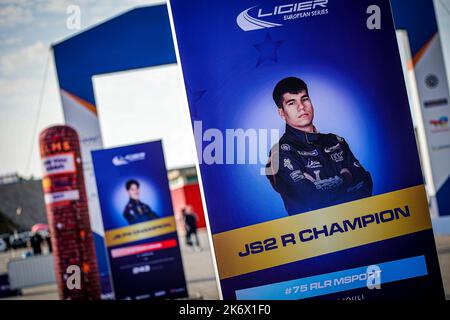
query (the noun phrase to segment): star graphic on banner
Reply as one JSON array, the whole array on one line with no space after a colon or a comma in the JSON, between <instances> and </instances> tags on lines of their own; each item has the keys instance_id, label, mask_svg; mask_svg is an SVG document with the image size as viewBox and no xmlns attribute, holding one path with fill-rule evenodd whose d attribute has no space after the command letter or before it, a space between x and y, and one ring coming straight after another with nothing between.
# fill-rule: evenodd
<instances>
[{"instance_id":1,"label":"star graphic on banner","mask_svg":"<svg viewBox=\"0 0 450 320\"><path fill-rule=\"evenodd\" d=\"M270 61L277 62L278 60L277 52L280 47L284 42L283 40L279 40L277 41L273 40L270 34L271 33L267 33L265 38L263 42L262 43L253 45L259 52L259 57L257 62L256 67L258 67L262 64L267 61Z\"/></svg>"},{"instance_id":2,"label":"star graphic on banner","mask_svg":"<svg viewBox=\"0 0 450 320\"><path fill-rule=\"evenodd\" d=\"M204 95L207 91L208 90L202 90L194 91L189 87L188 86L189 99L192 106L191 111L192 114L191 115L193 119L197 119L198 113L197 107L197 103Z\"/></svg>"}]
</instances>

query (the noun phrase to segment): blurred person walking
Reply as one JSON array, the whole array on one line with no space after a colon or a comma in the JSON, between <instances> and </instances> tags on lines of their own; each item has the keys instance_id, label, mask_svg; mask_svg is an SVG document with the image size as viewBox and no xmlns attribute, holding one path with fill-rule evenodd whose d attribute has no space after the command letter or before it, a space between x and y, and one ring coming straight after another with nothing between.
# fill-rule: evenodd
<instances>
[{"instance_id":1,"label":"blurred person walking","mask_svg":"<svg viewBox=\"0 0 450 320\"><path fill-rule=\"evenodd\" d=\"M41 246L43 241L42 237L40 236L38 232L34 232L30 239L30 242L33 252L34 255L40 255L42 254L42 250Z\"/></svg>"},{"instance_id":2,"label":"blurred person walking","mask_svg":"<svg viewBox=\"0 0 450 320\"><path fill-rule=\"evenodd\" d=\"M45 239L46 242L48 247L48 251L51 255L52 251L52 245L50 233L49 233Z\"/></svg>"},{"instance_id":3,"label":"blurred person walking","mask_svg":"<svg viewBox=\"0 0 450 320\"><path fill-rule=\"evenodd\" d=\"M197 250L201 251L201 248L198 235L197 232L197 224L198 218L197 213L193 212L192 207L191 205L187 205L186 207L182 209L182 213L184 220L185 227L186 233L186 244L190 247L194 247L194 249L199 249ZM195 238L195 247L191 237L194 236Z\"/></svg>"}]
</instances>

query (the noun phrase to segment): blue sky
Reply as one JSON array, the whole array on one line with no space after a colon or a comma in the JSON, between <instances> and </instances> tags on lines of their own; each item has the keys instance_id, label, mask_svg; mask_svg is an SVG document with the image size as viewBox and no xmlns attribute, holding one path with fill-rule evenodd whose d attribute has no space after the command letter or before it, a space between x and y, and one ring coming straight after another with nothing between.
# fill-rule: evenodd
<instances>
[{"instance_id":1,"label":"blue sky","mask_svg":"<svg viewBox=\"0 0 450 320\"><path fill-rule=\"evenodd\" d=\"M61 40L137 6L146 5L163 2L152 0L122 0L118 1L100 0L0 0L0 174L17 172L25 176L40 176L40 167L37 134L45 127L63 122L63 115L58 90L53 59L50 49L51 44ZM70 15L66 13L68 5L78 5L81 11L81 30L71 30L66 27L66 21ZM35 120L38 116L38 107L41 89L43 85L45 68L48 60L48 72L42 97L42 106L35 133L34 128ZM28 159L31 154L31 160L28 166Z\"/></svg>"}]
</instances>

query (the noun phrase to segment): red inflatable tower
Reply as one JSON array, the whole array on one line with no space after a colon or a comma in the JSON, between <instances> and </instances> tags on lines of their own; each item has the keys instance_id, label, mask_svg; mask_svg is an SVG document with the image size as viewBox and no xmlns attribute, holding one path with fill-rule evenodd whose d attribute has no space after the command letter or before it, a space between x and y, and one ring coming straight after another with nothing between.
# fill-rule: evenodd
<instances>
[{"instance_id":1,"label":"red inflatable tower","mask_svg":"<svg viewBox=\"0 0 450 320\"><path fill-rule=\"evenodd\" d=\"M87 300L100 299L100 288L99 277L92 233L90 223L83 172L80 147L78 135L75 130L67 126L54 126L43 131L40 135L40 150L43 166L43 188L45 196L47 215L51 233L56 275L60 298L67 300Z\"/></svg>"}]
</instances>

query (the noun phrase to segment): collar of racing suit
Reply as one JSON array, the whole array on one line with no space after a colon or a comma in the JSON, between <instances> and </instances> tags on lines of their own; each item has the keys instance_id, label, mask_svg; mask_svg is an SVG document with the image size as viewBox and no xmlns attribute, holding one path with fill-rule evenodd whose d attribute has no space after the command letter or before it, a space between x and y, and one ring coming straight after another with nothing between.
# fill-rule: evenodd
<instances>
[{"instance_id":1,"label":"collar of racing suit","mask_svg":"<svg viewBox=\"0 0 450 320\"><path fill-rule=\"evenodd\" d=\"M141 202L139 200L131 199L130 197L129 202L130 204L139 205Z\"/></svg>"},{"instance_id":2,"label":"collar of racing suit","mask_svg":"<svg viewBox=\"0 0 450 320\"><path fill-rule=\"evenodd\" d=\"M321 136L321 135L314 126L314 129L315 133L310 133L300 130L294 128L288 125L286 125L286 133L293 135L300 141L304 143L311 144L315 144L320 140Z\"/></svg>"}]
</instances>

